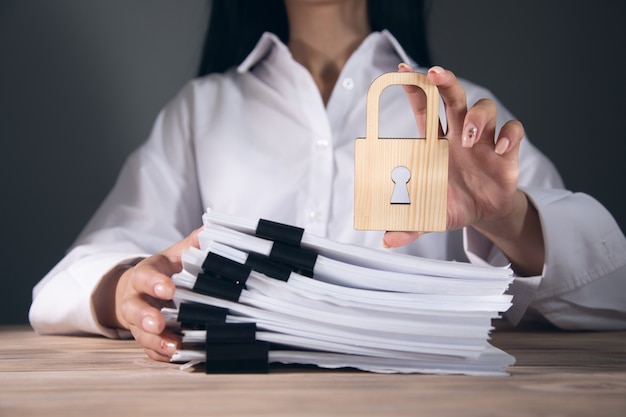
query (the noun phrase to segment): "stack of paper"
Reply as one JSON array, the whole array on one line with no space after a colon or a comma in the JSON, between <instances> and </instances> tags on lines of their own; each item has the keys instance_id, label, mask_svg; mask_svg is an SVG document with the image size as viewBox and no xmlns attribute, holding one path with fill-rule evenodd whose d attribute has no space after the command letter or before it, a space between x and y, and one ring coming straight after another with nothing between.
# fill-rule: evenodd
<instances>
[{"instance_id":1,"label":"stack of paper","mask_svg":"<svg viewBox=\"0 0 626 417\"><path fill-rule=\"evenodd\" d=\"M204 363L207 372L264 372L270 363L307 364L327 368L349 367L374 372L500 375L514 362L513 357L488 344L493 319L509 308L512 298L504 293L514 277L510 268L487 267L463 263L432 260L340 243L308 233L302 229L265 220L246 221L208 210L203 218L205 228L200 234L200 249L192 248L183 254L183 270L172 277L177 287L175 298L176 308L162 310L171 326L179 327L183 334L183 348L174 355L173 362Z\"/></svg>"}]
</instances>

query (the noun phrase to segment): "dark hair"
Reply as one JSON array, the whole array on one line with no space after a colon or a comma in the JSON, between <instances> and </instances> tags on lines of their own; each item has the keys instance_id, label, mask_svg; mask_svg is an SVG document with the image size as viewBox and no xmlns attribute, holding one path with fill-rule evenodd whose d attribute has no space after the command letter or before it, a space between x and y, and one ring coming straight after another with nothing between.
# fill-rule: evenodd
<instances>
[{"instance_id":1,"label":"dark hair","mask_svg":"<svg viewBox=\"0 0 626 417\"><path fill-rule=\"evenodd\" d=\"M213 0L209 24L205 39L198 76L214 72L222 72L241 63L254 47L263 32L268 31L277 35L284 43L288 43L288 23L284 0ZM368 13L371 29L376 32L387 28L398 40L408 54L422 66L430 66L430 58L426 36L427 32L424 3L419 0L368 0Z\"/></svg>"}]
</instances>

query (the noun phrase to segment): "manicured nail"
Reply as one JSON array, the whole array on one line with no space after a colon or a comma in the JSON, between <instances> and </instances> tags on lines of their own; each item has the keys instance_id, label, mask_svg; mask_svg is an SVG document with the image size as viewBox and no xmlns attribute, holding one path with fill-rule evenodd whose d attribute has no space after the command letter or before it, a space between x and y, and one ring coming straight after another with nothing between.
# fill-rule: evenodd
<instances>
[{"instance_id":1,"label":"manicured nail","mask_svg":"<svg viewBox=\"0 0 626 417\"><path fill-rule=\"evenodd\" d=\"M158 333L159 331L157 324L157 321L151 316L147 316L143 318L142 322L142 326L143 330L144 330L151 333Z\"/></svg>"},{"instance_id":2,"label":"manicured nail","mask_svg":"<svg viewBox=\"0 0 626 417\"><path fill-rule=\"evenodd\" d=\"M162 339L160 343L162 351L165 352L171 356L172 355L178 350L177 344L173 342Z\"/></svg>"},{"instance_id":3,"label":"manicured nail","mask_svg":"<svg viewBox=\"0 0 626 417\"><path fill-rule=\"evenodd\" d=\"M465 132L462 137L462 146L465 147L472 147L475 142L477 138L478 129L475 125L470 124L465 128Z\"/></svg>"},{"instance_id":4,"label":"manicured nail","mask_svg":"<svg viewBox=\"0 0 626 417\"><path fill-rule=\"evenodd\" d=\"M398 65L398 69L401 70L409 71L413 71L412 67L405 63L401 63Z\"/></svg>"},{"instance_id":5,"label":"manicured nail","mask_svg":"<svg viewBox=\"0 0 626 417\"><path fill-rule=\"evenodd\" d=\"M440 66L434 66L429 69L429 72L432 72L438 74L442 74L446 71Z\"/></svg>"},{"instance_id":6,"label":"manicured nail","mask_svg":"<svg viewBox=\"0 0 626 417\"><path fill-rule=\"evenodd\" d=\"M173 298L173 293L172 288L163 284L156 284L154 288L154 292L156 296L160 298L165 300L169 300Z\"/></svg>"},{"instance_id":7,"label":"manicured nail","mask_svg":"<svg viewBox=\"0 0 626 417\"><path fill-rule=\"evenodd\" d=\"M495 146L495 152L500 155L502 155L506 152L510 145L510 139L505 137L501 137L497 142Z\"/></svg>"}]
</instances>

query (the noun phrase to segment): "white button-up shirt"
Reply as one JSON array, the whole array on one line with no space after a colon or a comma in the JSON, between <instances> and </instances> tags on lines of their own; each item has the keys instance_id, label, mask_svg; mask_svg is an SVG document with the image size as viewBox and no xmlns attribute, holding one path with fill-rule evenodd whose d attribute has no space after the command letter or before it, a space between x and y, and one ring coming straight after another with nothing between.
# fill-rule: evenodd
<instances>
[{"instance_id":1,"label":"white button-up shirt","mask_svg":"<svg viewBox=\"0 0 626 417\"><path fill-rule=\"evenodd\" d=\"M222 74L213 74L190 82L160 114L146 143L129 157L115 186L65 258L35 287L30 322L39 333L99 333L111 336L119 335L113 330L101 327L95 318L90 297L103 275L116 265L158 252L176 242L201 224L201 216L206 208L248 218L263 218L305 228L310 233L353 244L381 247L382 232L358 231L353 228L354 140L365 135L365 98L370 83L381 73L395 71L401 61L417 66L388 32L372 33L347 61L326 106L309 72L294 60L286 46L271 34L265 34L240 66ZM540 211L546 245L546 263L542 277L518 278L511 289L515 300L510 315L518 319L528 306L561 327L626 328L626 239L608 212L591 197L562 190L561 179L551 163L525 138L520 151L520 184ZM507 263L500 252L478 234L470 230L428 234L399 251L430 258L498 264ZM380 137L418 137L416 123L401 86L391 86L381 94ZM492 94L476 85L463 81L469 105ZM498 126L514 117L500 105L498 116Z\"/></svg>"}]
</instances>

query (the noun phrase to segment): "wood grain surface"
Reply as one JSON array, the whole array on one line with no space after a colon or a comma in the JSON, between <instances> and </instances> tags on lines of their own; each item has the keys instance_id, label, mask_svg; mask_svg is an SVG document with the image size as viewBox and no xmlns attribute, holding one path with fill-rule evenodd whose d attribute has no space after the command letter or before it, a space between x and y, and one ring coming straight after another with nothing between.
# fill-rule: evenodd
<instances>
[{"instance_id":1,"label":"wood grain surface","mask_svg":"<svg viewBox=\"0 0 626 417\"><path fill-rule=\"evenodd\" d=\"M145 356L141 348L132 340L110 340L98 337L38 336L29 327L0 327L0 416L211 416L493 416L626 416L626 332L567 332L541 327L495 330L492 343L518 358L508 377L441 376L435 375L384 375L349 370L329 371L306 367L274 367L268 375L207 375L203 373L180 371L177 365L152 361Z\"/></svg>"},{"instance_id":2,"label":"wood grain surface","mask_svg":"<svg viewBox=\"0 0 626 417\"><path fill-rule=\"evenodd\" d=\"M439 128L439 108L440 98L437 87L428 80L424 74L412 72L392 72L383 74L374 80L368 91L366 115L366 137L355 140L355 191L354 228L361 230L417 231L442 231L446 229L446 212L448 180L448 140L438 138ZM390 85L414 85L419 87L425 92L427 109L424 124L425 138L379 138L379 101L382 91ZM392 197L397 187L404 188L409 197L408 202L403 204L395 204ZM409 171L408 182L396 182L392 173L399 166Z\"/></svg>"}]
</instances>

